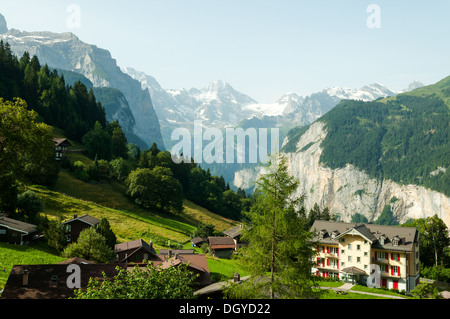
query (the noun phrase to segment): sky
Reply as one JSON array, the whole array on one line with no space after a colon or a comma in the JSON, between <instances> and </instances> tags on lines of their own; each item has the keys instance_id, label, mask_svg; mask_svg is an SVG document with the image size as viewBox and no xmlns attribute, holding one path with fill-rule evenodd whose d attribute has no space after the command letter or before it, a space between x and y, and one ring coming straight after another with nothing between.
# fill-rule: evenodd
<instances>
[{"instance_id":1,"label":"sky","mask_svg":"<svg viewBox=\"0 0 450 319\"><path fill-rule=\"evenodd\" d=\"M442 0L419 1L343 0L151 0L142 1L55 0L1 0L0 13L5 16L9 29L13 28L25 31L73 32L84 42L109 50L120 67L131 67L155 77L164 89L201 87L215 80L222 80L261 103L273 103L289 91L305 96L331 86L359 88L371 83L381 83L394 90L403 90L415 79L430 85L450 75L450 1Z\"/></svg>"}]
</instances>

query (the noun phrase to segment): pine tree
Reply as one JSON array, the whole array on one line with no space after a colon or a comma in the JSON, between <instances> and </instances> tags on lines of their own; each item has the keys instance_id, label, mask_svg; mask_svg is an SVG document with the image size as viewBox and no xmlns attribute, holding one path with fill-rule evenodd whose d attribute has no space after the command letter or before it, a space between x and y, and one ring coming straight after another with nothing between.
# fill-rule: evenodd
<instances>
[{"instance_id":1,"label":"pine tree","mask_svg":"<svg viewBox=\"0 0 450 319\"><path fill-rule=\"evenodd\" d=\"M270 160L267 173L258 180L254 198L255 202L251 207L249 212L245 212L246 217L249 221L245 228L242 239L249 243L248 247L242 248L238 260L253 276L243 284L231 286L226 292L230 297L259 298L303 298L316 296L311 287L314 278L311 274L314 252L310 240L312 236L308 229L306 220L300 217L298 213L305 197L293 197L299 183L288 174L285 157L281 157Z\"/></svg>"}]
</instances>

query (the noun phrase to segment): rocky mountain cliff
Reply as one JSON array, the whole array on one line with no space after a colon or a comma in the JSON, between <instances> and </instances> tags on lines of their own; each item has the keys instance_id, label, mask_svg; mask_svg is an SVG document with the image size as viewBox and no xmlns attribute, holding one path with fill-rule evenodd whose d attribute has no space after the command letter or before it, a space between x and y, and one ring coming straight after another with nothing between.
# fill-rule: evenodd
<instances>
[{"instance_id":1,"label":"rocky mountain cliff","mask_svg":"<svg viewBox=\"0 0 450 319\"><path fill-rule=\"evenodd\" d=\"M343 101L329 112L311 125L296 128L290 131L283 143L282 152L287 156L289 172L299 181L297 195L306 195L305 206L310 210L316 203L323 207L328 207L330 211L344 221L350 221L355 213L363 214L371 223L377 219L387 204L400 224L411 218L423 218L436 214L450 227L450 191L448 182L450 177L450 147L448 139L450 118L450 76L434 84L411 91L374 102ZM249 188L261 172L260 168L246 168L235 173L235 186Z\"/></svg>"},{"instance_id":2,"label":"rocky mountain cliff","mask_svg":"<svg viewBox=\"0 0 450 319\"><path fill-rule=\"evenodd\" d=\"M3 31L0 37L4 42L8 42L13 52L18 56L22 56L23 52L28 51L31 56L36 55L42 64L47 64L51 67L80 73L90 80L95 87L108 87L120 90L124 95L135 118L135 128L125 128L125 130L133 129L135 134L149 145L156 142L160 148L164 148L159 122L149 94L147 90L142 90L140 83L121 71L115 60L107 50L82 42L77 36L72 33L32 32L24 32L14 29L7 30L5 21L5 27L0 26Z\"/></svg>"},{"instance_id":3,"label":"rocky mountain cliff","mask_svg":"<svg viewBox=\"0 0 450 319\"><path fill-rule=\"evenodd\" d=\"M298 177L299 185L296 195L306 195L305 206L309 211L316 203L323 207L328 207L332 214L337 214L341 221L350 222L352 214L359 213L367 217L369 221L376 221L386 205L390 205L394 215L400 223L404 222L409 218L424 218L436 214L450 227L450 198L441 193L415 185L401 185L390 180L372 178L364 172L349 164L345 168L333 169L329 168L320 163L320 157L322 153L321 143L327 134L324 122L315 121L301 137L296 146L299 151L286 153L290 175ZM252 186L252 182L261 172L261 168L252 168L236 172L235 177L236 186L247 188Z\"/></svg>"}]
</instances>

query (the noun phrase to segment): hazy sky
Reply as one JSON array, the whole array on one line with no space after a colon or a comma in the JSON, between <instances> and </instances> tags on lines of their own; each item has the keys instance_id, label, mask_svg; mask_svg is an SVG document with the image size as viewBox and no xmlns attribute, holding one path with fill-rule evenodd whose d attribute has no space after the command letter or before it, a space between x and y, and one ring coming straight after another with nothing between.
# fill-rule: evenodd
<instances>
[{"instance_id":1,"label":"hazy sky","mask_svg":"<svg viewBox=\"0 0 450 319\"><path fill-rule=\"evenodd\" d=\"M83 41L109 50L120 66L129 66L154 76L163 88L200 88L215 80L226 80L236 89L263 103L271 103L287 92L307 95L330 86L358 88L370 83L379 82L395 90L403 89L415 79L430 85L450 74L450 1L442 0L423 1L379 0L326 1L276 0L157 0L150 1L48 0L1 0L0 11L6 18L9 27L25 31L73 32Z\"/></svg>"}]
</instances>

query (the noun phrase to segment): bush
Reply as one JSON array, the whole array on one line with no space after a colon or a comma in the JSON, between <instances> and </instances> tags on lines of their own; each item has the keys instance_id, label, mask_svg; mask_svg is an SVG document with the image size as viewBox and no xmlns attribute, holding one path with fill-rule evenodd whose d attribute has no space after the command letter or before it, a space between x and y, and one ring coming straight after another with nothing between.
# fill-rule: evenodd
<instances>
[{"instance_id":1,"label":"bush","mask_svg":"<svg viewBox=\"0 0 450 319\"><path fill-rule=\"evenodd\" d=\"M94 163L88 166L87 171L88 176L93 180L99 181L103 180L107 180L110 178L111 172L111 167L108 161L104 160L95 160Z\"/></svg>"}]
</instances>

